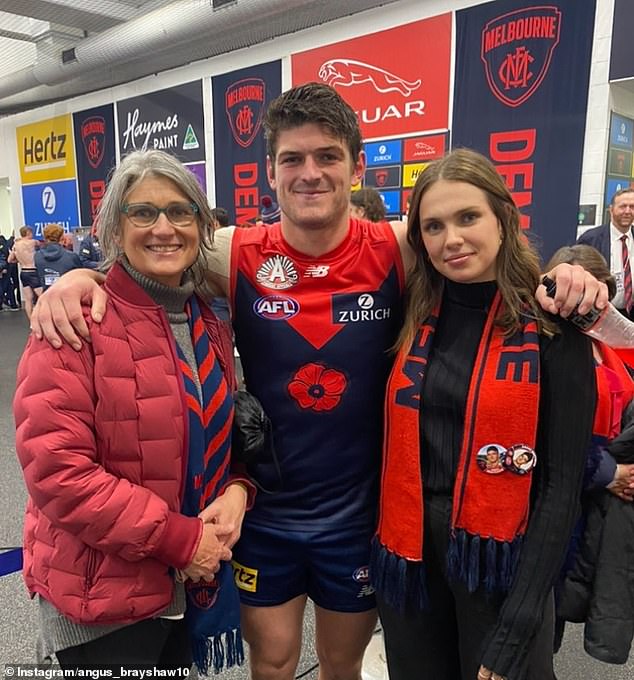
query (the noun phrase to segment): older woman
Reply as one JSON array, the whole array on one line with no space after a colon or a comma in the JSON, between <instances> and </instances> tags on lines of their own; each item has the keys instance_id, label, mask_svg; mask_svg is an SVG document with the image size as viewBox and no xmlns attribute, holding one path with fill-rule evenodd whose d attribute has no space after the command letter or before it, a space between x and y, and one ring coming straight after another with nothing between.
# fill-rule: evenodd
<instances>
[{"instance_id":1,"label":"older woman","mask_svg":"<svg viewBox=\"0 0 634 680\"><path fill-rule=\"evenodd\" d=\"M238 603L229 562L246 507L249 485L229 474L230 434L233 411L232 392L235 380L230 332L193 293L210 243L212 217L205 197L196 180L176 159L160 151L130 153L114 172L100 209L99 238L110 270L103 286L110 293L102 324L90 324L91 342L77 352L66 346L60 352L31 336L19 366L14 408L17 427L16 446L29 494L24 533L24 576L29 592L40 600L40 656L56 654L63 668L111 664L189 669L193 655L200 669L222 665L222 642L226 643L228 665L240 657Z\"/></svg>"},{"instance_id":2,"label":"older woman","mask_svg":"<svg viewBox=\"0 0 634 680\"><path fill-rule=\"evenodd\" d=\"M590 342L571 326L546 316L533 297L540 277L537 257L521 232L519 214L509 192L493 165L481 155L463 148L430 165L416 180L408 226L408 240L416 254L416 266L410 277L408 305L398 353L387 387L385 440L379 523L371 568L384 629L391 680L528 680L552 680L552 591L576 516L586 451L590 439L595 394Z\"/></svg>"}]
</instances>

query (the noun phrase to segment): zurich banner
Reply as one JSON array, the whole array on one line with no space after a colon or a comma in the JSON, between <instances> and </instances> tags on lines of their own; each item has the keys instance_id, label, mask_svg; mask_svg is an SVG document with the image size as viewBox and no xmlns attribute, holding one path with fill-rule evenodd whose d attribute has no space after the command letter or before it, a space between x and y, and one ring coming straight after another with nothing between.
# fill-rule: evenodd
<instances>
[{"instance_id":1,"label":"zurich banner","mask_svg":"<svg viewBox=\"0 0 634 680\"><path fill-rule=\"evenodd\" d=\"M227 209L231 224L251 223L259 213L262 196L268 195L275 199L267 180L266 165L266 146L262 124L266 109L271 101L281 93L281 62L277 60L217 76L212 78L213 117L216 194L216 205Z\"/></svg>"},{"instance_id":2,"label":"zurich banner","mask_svg":"<svg viewBox=\"0 0 634 680\"><path fill-rule=\"evenodd\" d=\"M527 230L545 260L559 247L574 242L576 234L589 76L596 0L554 0L543 4L509 0L498 0L456 12L456 71L452 136L452 147L471 147L488 156L506 181L522 214L522 227Z\"/></svg>"},{"instance_id":3,"label":"zurich banner","mask_svg":"<svg viewBox=\"0 0 634 680\"><path fill-rule=\"evenodd\" d=\"M77 176L79 192L81 221L84 226L92 225L105 191L108 174L116 164L115 145L114 109L112 104L78 112L73 114Z\"/></svg>"},{"instance_id":4,"label":"zurich banner","mask_svg":"<svg viewBox=\"0 0 634 680\"><path fill-rule=\"evenodd\" d=\"M33 228L34 238L43 239L43 228L50 224L60 224L66 232L70 232L79 225L77 205L77 190L76 181L73 179L36 184L22 185L22 197L25 223Z\"/></svg>"}]
</instances>

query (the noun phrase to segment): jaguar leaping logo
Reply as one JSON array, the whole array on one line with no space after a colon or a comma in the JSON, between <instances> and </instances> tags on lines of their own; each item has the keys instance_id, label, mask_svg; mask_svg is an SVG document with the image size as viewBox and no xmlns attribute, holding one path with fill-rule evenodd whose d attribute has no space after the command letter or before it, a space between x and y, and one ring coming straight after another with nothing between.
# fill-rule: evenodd
<instances>
[{"instance_id":1,"label":"jaguar leaping logo","mask_svg":"<svg viewBox=\"0 0 634 680\"><path fill-rule=\"evenodd\" d=\"M332 59L323 63L319 70L319 77L327 84L333 87L337 85L347 87L367 82L372 83L376 90L381 93L396 91L406 97L421 86L421 79L411 82L403 79L381 68L362 62L350 59Z\"/></svg>"}]
</instances>

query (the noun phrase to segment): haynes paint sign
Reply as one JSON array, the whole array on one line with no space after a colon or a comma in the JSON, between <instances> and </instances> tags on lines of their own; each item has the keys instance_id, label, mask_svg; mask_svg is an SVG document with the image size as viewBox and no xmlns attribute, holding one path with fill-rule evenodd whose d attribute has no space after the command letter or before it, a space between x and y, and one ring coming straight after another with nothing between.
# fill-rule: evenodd
<instances>
[{"instance_id":1,"label":"haynes paint sign","mask_svg":"<svg viewBox=\"0 0 634 680\"><path fill-rule=\"evenodd\" d=\"M157 149L165 151L175 156L185 163L205 161L203 104L202 99L202 81L198 80L193 82L117 102L118 140L120 155L123 156L135 150Z\"/></svg>"}]
</instances>

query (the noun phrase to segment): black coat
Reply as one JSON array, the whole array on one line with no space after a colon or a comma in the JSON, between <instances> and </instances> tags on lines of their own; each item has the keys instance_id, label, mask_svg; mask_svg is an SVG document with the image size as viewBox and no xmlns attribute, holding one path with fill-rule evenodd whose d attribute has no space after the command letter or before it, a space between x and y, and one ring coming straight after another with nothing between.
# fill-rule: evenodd
<instances>
[{"instance_id":1,"label":"black coat","mask_svg":"<svg viewBox=\"0 0 634 680\"><path fill-rule=\"evenodd\" d=\"M624 665L628 659L634 633L634 504L622 501L606 490L599 490L586 495L584 501L585 529L574 565L567 574L558 599L557 616L572 622L585 622L584 633L584 648L589 655L601 661ZM634 463L634 422L628 417L629 424L608 448L618 463Z\"/></svg>"}]
</instances>

